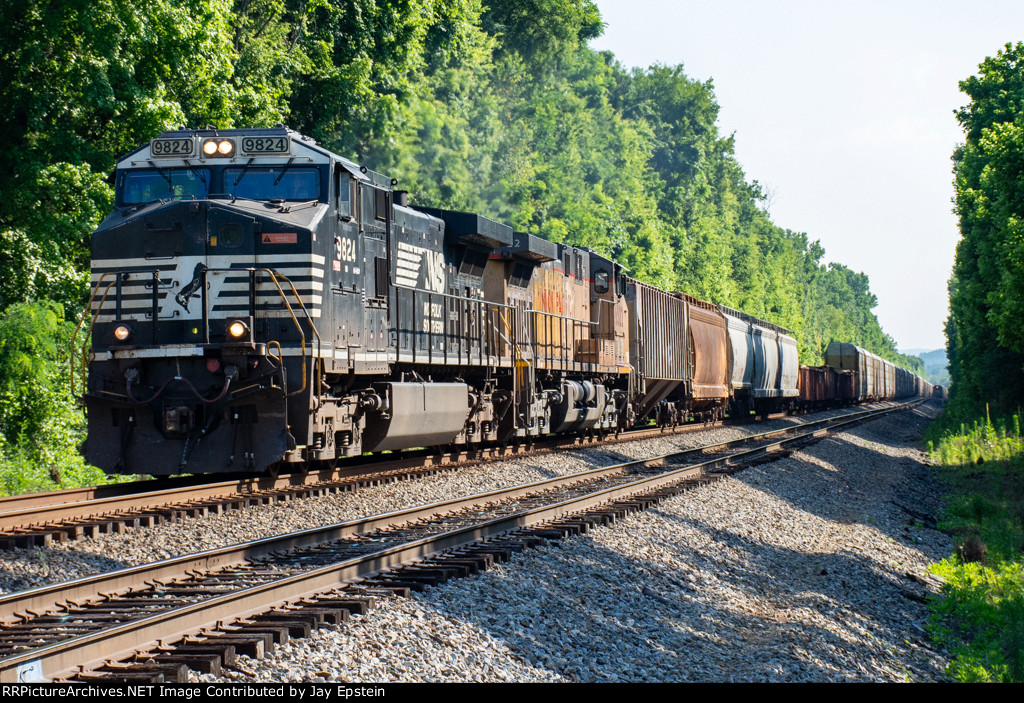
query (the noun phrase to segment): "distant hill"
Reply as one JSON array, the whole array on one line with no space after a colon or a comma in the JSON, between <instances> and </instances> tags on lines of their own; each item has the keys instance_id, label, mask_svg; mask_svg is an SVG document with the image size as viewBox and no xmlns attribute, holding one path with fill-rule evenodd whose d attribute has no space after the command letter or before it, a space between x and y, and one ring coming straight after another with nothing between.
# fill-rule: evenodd
<instances>
[{"instance_id":1,"label":"distant hill","mask_svg":"<svg viewBox=\"0 0 1024 703\"><path fill-rule=\"evenodd\" d=\"M926 379L931 383L948 387L950 380L945 349L939 349L915 354L925 363Z\"/></svg>"}]
</instances>

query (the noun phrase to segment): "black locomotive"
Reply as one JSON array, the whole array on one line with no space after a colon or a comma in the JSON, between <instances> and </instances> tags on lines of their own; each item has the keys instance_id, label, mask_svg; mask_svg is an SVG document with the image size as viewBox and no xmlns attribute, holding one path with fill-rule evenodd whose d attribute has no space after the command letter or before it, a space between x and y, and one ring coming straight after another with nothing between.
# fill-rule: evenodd
<instances>
[{"instance_id":1,"label":"black locomotive","mask_svg":"<svg viewBox=\"0 0 1024 703\"><path fill-rule=\"evenodd\" d=\"M615 431L652 416L664 424L795 405L800 400L795 341L788 331L733 311L631 280L615 262L590 250L547 242L479 215L411 206L394 181L338 156L292 130L281 128L169 130L117 163L115 209L92 235L91 341L84 390L88 419L87 460L111 473L169 474L276 470L284 462L326 462L366 452L519 440L550 433Z\"/></svg>"}]
</instances>

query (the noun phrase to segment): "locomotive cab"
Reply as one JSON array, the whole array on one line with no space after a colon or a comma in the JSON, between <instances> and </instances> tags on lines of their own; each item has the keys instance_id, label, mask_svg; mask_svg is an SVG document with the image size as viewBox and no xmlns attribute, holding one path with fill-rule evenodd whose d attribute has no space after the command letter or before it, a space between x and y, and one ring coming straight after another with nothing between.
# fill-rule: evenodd
<instances>
[{"instance_id":1,"label":"locomotive cab","mask_svg":"<svg viewBox=\"0 0 1024 703\"><path fill-rule=\"evenodd\" d=\"M321 345L316 324L323 313L324 255L332 229L345 229L326 216L340 200L328 185L352 182L353 165L338 165L331 155L283 128L256 130L183 130L168 132L119 161L115 175L115 209L92 234L91 352L84 396L89 418L88 460L110 472L171 474L201 466L204 471L252 470L272 464L305 440L295 419L306 417L304 399L312 389L315 347Z\"/></svg>"}]
</instances>

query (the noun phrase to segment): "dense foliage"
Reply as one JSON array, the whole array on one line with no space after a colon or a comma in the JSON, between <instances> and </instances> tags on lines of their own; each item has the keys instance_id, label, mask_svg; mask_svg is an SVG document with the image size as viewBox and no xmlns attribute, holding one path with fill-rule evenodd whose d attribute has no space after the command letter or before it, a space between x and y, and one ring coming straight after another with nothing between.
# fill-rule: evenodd
<instances>
[{"instance_id":1,"label":"dense foliage","mask_svg":"<svg viewBox=\"0 0 1024 703\"><path fill-rule=\"evenodd\" d=\"M955 413L973 417L982 413L987 402L999 413L1016 411L1024 394L1024 242L1024 112L1024 44L1009 45L980 65L978 74L959 83L971 102L956 114L965 131L965 143L954 153L956 204L962 238L957 247L955 268L950 283L950 316L947 326L948 350Z\"/></svg>"},{"instance_id":2,"label":"dense foliage","mask_svg":"<svg viewBox=\"0 0 1024 703\"><path fill-rule=\"evenodd\" d=\"M936 601L934 631L940 643L954 654L949 673L963 681L1024 681L1024 570L1021 560L1024 544L1024 447L1019 410L1024 386L1024 234L1024 44L1009 44L981 64L977 74L959 84L971 102L956 113L966 139L953 155L957 213L961 235L949 288L950 313L946 331L952 399L943 419L930 429L934 439L934 454L953 490L947 498L944 527L957 538L957 553L934 567L946 580L944 601ZM991 422L990 412L1008 419Z\"/></svg>"},{"instance_id":3,"label":"dense foliage","mask_svg":"<svg viewBox=\"0 0 1024 703\"><path fill-rule=\"evenodd\" d=\"M83 419L70 394L68 374L72 329L64 320L59 306L52 302L14 304L0 314L0 455L9 470L0 471L0 492L8 494L46 490L59 483L90 484L103 481L100 470L85 465L75 449L82 438Z\"/></svg>"},{"instance_id":4,"label":"dense foliage","mask_svg":"<svg viewBox=\"0 0 1024 703\"><path fill-rule=\"evenodd\" d=\"M621 260L637 278L741 309L795 330L803 363L820 363L825 345L833 339L854 342L921 373L920 362L896 354L894 342L878 325L866 275L825 262L819 243L771 224L759 185L748 181L735 158L732 140L719 134L713 85L689 79L679 65L626 70L611 56L586 46L604 27L591 0L470 0L66 0L13 0L0 6L0 51L5 69L0 75L0 130L6 147L0 153L0 311L33 300L56 301L72 320L81 313L88 280L88 235L111 205L110 173L117 157L171 126L213 124L225 127L286 123L337 151L400 179L414 203L477 210L549 239L588 246Z\"/></svg>"}]
</instances>

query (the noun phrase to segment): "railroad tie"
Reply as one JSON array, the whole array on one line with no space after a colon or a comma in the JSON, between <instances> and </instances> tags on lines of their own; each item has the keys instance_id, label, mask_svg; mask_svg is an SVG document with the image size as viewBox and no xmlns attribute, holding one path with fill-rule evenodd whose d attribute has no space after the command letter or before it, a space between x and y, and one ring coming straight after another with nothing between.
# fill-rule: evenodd
<instances>
[{"instance_id":1,"label":"railroad tie","mask_svg":"<svg viewBox=\"0 0 1024 703\"><path fill-rule=\"evenodd\" d=\"M123 676L126 681L129 677L135 677L148 675L153 676L162 676L164 683L187 683L189 667L185 664L180 662L167 662L163 663L143 664L122 663L105 665L95 671L107 673L106 680L121 681Z\"/></svg>"},{"instance_id":2,"label":"railroad tie","mask_svg":"<svg viewBox=\"0 0 1024 703\"><path fill-rule=\"evenodd\" d=\"M260 659L267 654L272 652L274 648L273 636L267 634L253 633L240 630L221 634L211 635L206 641L212 646L222 646L232 648L236 656L243 655L256 659ZM233 666L234 664L229 664L225 662L225 666Z\"/></svg>"},{"instance_id":3,"label":"railroad tie","mask_svg":"<svg viewBox=\"0 0 1024 703\"><path fill-rule=\"evenodd\" d=\"M171 654L183 656L198 655L219 657L221 667L231 667L235 665L238 652L234 644L222 641L200 640L202 641L185 641L166 649L162 648L152 654Z\"/></svg>"},{"instance_id":4,"label":"railroad tie","mask_svg":"<svg viewBox=\"0 0 1024 703\"><path fill-rule=\"evenodd\" d=\"M317 627L316 618L304 617L299 614L276 612L268 614L260 615L250 618L255 624L261 627L268 625L286 628L290 638L307 638Z\"/></svg>"},{"instance_id":5,"label":"railroad tie","mask_svg":"<svg viewBox=\"0 0 1024 703\"><path fill-rule=\"evenodd\" d=\"M192 669L200 673L218 676L222 675L222 657L218 654L200 654L189 652L180 654L158 654L153 656L141 655L140 662L146 666L153 664L159 665L168 664L179 664L188 669ZM185 679L182 683L187 682L187 674Z\"/></svg>"}]
</instances>

